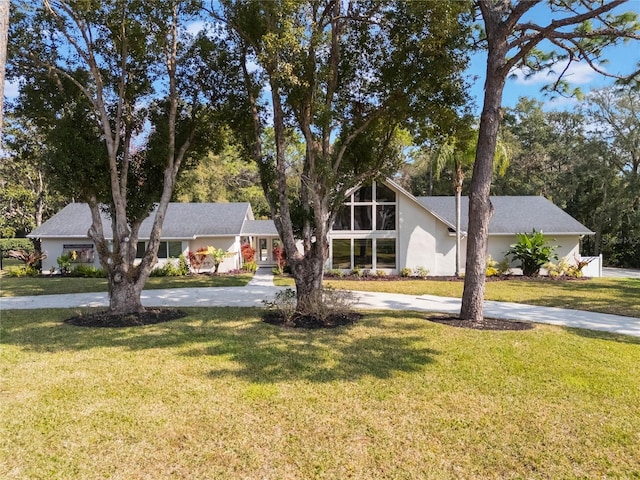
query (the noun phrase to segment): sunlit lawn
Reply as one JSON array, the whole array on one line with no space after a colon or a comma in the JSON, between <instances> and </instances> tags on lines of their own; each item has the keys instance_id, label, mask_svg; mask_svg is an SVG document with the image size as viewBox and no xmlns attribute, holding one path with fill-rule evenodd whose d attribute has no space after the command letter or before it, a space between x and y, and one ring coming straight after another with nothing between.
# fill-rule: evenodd
<instances>
[{"instance_id":1,"label":"sunlit lawn","mask_svg":"<svg viewBox=\"0 0 640 480\"><path fill-rule=\"evenodd\" d=\"M33 278L31 277L13 278L5 276L0 277L0 296L5 297L32 295L98 292L106 292L108 288L107 278L86 278L64 277L56 275L51 277L47 276ZM254 275L247 273L231 275L193 275L181 277L152 277L148 279L144 289L155 289L193 287L214 287L245 286Z\"/></svg>"},{"instance_id":2,"label":"sunlit lawn","mask_svg":"<svg viewBox=\"0 0 640 480\"><path fill-rule=\"evenodd\" d=\"M189 309L187 318L153 326L121 329L90 329L67 326L61 322L71 310L1 311L0 479L156 479L173 478L232 479L617 478L638 478L640 472L640 339L541 325L530 331L496 332L459 329L429 322L422 313L368 313L357 326L323 331L283 330L260 322L258 309Z\"/></svg>"},{"instance_id":3,"label":"sunlit lawn","mask_svg":"<svg viewBox=\"0 0 640 480\"><path fill-rule=\"evenodd\" d=\"M603 278L585 280L553 281L543 279L533 280L518 279L487 282L485 298L489 300L522 303L616 314L640 318L640 279ZM385 281L379 280L366 281L340 280L332 279L325 282L328 286L339 289L396 293L415 295L429 294L438 296L460 298L463 290L463 281L419 280ZM283 279L277 283L293 285L291 279Z\"/></svg>"}]
</instances>

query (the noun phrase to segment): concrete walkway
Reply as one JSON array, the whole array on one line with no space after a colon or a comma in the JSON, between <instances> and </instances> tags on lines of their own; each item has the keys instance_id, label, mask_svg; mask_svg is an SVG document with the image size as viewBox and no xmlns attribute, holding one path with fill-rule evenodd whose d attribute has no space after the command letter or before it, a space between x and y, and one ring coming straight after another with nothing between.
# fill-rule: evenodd
<instances>
[{"instance_id":1,"label":"concrete walkway","mask_svg":"<svg viewBox=\"0 0 640 480\"><path fill-rule=\"evenodd\" d=\"M183 307L221 307L225 306L246 307L264 307L263 300L272 300L276 292L284 288L274 286L272 272L260 269L246 287L234 287L186 288L142 291L142 302L144 306ZM548 307L542 307L513 303L485 301L485 315L489 317L551 324L569 327L606 331L640 337L640 319L614 315ZM429 295L411 295L365 292L355 292L358 299L357 307L363 309L381 309L404 310L458 314L462 300L455 298L448 298ZM83 293L78 294L50 295L0 298L0 311L14 309L67 308L106 307L108 303L107 293Z\"/></svg>"}]
</instances>

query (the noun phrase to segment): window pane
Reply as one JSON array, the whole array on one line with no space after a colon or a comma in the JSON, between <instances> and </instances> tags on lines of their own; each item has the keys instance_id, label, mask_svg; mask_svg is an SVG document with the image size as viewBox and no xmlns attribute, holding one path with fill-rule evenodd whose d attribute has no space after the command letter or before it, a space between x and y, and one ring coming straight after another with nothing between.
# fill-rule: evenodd
<instances>
[{"instance_id":1,"label":"window pane","mask_svg":"<svg viewBox=\"0 0 640 480\"><path fill-rule=\"evenodd\" d=\"M269 259L268 254L267 239L265 238L260 238L259 241L259 258L261 262L265 262Z\"/></svg>"},{"instance_id":2,"label":"window pane","mask_svg":"<svg viewBox=\"0 0 640 480\"><path fill-rule=\"evenodd\" d=\"M159 243L158 256L158 258L165 259L163 258L167 258L167 242L165 241L163 241Z\"/></svg>"},{"instance_id":3,"label":"window pane","mask_svg":"<svg viewBox=\"0 0 640 480\"><path fill-rule=\"evenodd\" d=\"M168 252L169 258L178 258L182 253L182 243L178 241L171 241L173 242L168 242Z\"/></svg>"},{"instance_id":4,"label":"window pane","mask_svg":"<svg viewBox=\"0 0 640 480\"><path fill-rule=\"evenodd\" d=\"M333 230L351 230L351 207L347 205L341 207L337 215L333 225Z\"/></svg>"},{"instance_id":5,"label":"window pane","mask_svg":"<svg viewBox=\"0 0 640 480\"><path fill-rule=\"evenodd\" d=\"M395 192L383 184L378 182L376 185L376 198L377 202L387 202L387 203L396 201L396 197Z\"/></svg>"},{"instance_id":6,"label":"window pane","mask_svg":"<svg viewBox=\"0 0 640 480\"><path fill-rule=\"evenodd\" d=\"M63 255L70 255L70 263L93 263L94 259L94 244L63 244Z\"/></svg>"},{"instance_id":7,"label":"window pane","mask_svg":"<svg viewBox=\"0 0 640 480\"><path fill-rule=\"evenodd\" d=\"M334 239L332 242L332 268L337 269L351 269L351 243L350 239Z\"/></svg>"},{"instance_id":8,"label":"window pane","mask_svg":"<svg viewBox=\"0 0 640 480\"><path fill-rule=\"evenodd\" d=\"M396 269L396 239L377 239L376 246L376 268L387 268Z\"/></svg>"},{"instance_id":9,"label":"window pane","mask_svg":"<svg viewBox=\"0 0 640 480\"><path fill-rule=\"evenodd\" d=\"M372 239L354 239L354 261L355 267L364 268L372 268Z\"/></svg>"},{"instance_id":10,"label":"window pane","mask_svg":"<svg viewBox=\"0 0 640 480\"><path fill-rule=\"evenodd\" d=\"M366 185L357 190L354 194L354 202L371 202L373 197L372 196L372 185Z\"/></svg>"},{"instance_id":11,"label":"window pane","mask_svg":"<svg viewBox=\"0 0 640 480\"><path fill-rule=\"evenodd\" d=\"M145 250L145 242L139 242L137 243L136 252L136 258L141 258L144 256Z\"/></svg>"},{"instance_id":12,"label":"window pane","mask_svg":"<svg viewBox=\"0 0 640 480\"><path fill-rule=\"evenodd\" d=\"M354 206L354 230L372 230L372 206Z\"/></svg>"},{"instance_id":13,"label":"window pane","mask_svg":"<svg viewBox=\"0 0 640 480\"><path fill-rule=\"evenodd\" d=\"M376 205L376 230L396 230L396 205Z\"/></svg>"}]
</instances>

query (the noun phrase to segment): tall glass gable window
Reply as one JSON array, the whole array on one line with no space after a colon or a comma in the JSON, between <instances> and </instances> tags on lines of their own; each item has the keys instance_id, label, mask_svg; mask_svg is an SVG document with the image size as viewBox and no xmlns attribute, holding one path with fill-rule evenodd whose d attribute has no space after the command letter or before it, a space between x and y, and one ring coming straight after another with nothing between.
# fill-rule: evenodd
<instances>
[{"instance_id":1,"label":"tall glass gable window","mask_svg":"<svg viewBox=\"0 0 640 480\"><path fill-rule=\"evenodd\" d=\"M331 246L332 250L331 261L332 268L339 269L396 269L397 219L397 195L392 189L381 183L372 183L357 190L348 198L338 213L334 222L332 230L334 234Z\"/></svg>"},{"instance_id":2,"label":"tall glass gable window","mask_svg":"<svg viewBox=\"0 0 640 480\"><path fill-rule=\"evenodd\" d=\"M396 230L397 205L395 192L384 185L374 183L374 184L362 187L351 195L338 213L332 229L338 231L387 231Z\"/></svg>"}]
</instances>

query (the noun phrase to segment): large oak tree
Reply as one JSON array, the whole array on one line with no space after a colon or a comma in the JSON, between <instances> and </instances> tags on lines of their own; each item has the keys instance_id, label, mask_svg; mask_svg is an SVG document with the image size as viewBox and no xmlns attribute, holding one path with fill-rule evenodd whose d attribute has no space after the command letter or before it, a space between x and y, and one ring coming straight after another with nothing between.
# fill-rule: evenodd
<instances>
[{"instance_id":1,"label":"large oak tree","mask_svg":"<svg viewBox=\"0 0 640 480\"><path fill-rule=\"evenodd\" d=\"M83 1L50 0L42 2L15 2L10 35L10 70L13 78L19 80L25 96L25 108L41 121L57 154L55 165L58 180L67 182L79 199L88 202L93 223L89 231L109 280L110 313L142 312L141 291L156 261L163 221L180 166L196 147L201 146L210 126L215 124L207 103L219 97L216 82L220 80L217 70L202 70L200 59L208 54L210 66L220 50L211 36L201 35L195 38L185 34L186 24L199 10L199 2L177 0L150 2L131 0ZM139 230L142 222L154 210L153 225L146 251L139 264L134 263ZM101 218L104 210L111 221L112 241Z\"/></svg>"},{"instance_id":2,"label":"large oak tree","mask_svg":"<svg viewBox=\"0 0 640 480\"><path fill-rule=\"evenodd\" d=\"M235 40L244 72L246 92L245 101L250 123L242 125L247 150L261 168L262 183L295 280L299 310L304 310L321 289L324 266L329 254L328 233L347 195L353 188L397 172L402 154L401 129L423 133L448 132L457 121L464 98L461 76L466 60L464 53L466 34L462 18L466 4L459 2L409 2L314 0L301 1L285 0L256 2L227 0L213 14L228 25ZM300 178L300 192L292 196L287 178L291 173L286 157L288 132L292 130L300 134L306 147ZM274 125L275 154L270 156L263 146L263 132L268 124Z\"/></svg>"}]
</instances>

